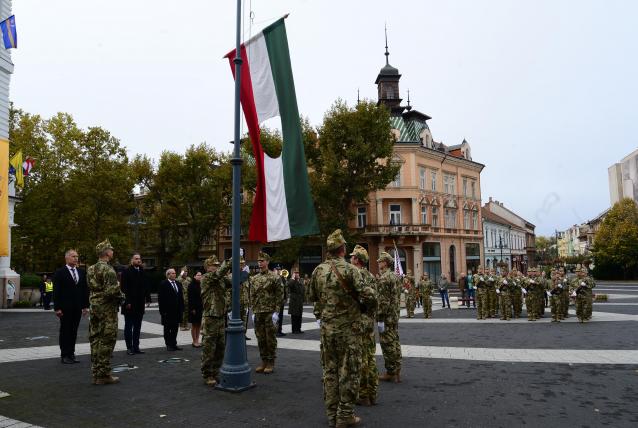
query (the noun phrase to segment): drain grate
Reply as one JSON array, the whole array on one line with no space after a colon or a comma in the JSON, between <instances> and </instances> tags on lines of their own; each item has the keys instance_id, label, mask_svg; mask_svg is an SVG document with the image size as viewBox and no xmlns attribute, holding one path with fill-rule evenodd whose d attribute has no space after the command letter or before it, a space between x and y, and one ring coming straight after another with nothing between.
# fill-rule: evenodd
<instances>
[{"instance_id":1,"label":"drain grate","mask_svg":"<svg viewBox=\"0 0 638 428\"><path fill-rule=\"evenodd\" d=\"M138 367L131 364L120 364L112 367L111 370L114 373L120 373L132 370L138 369Z\"/></svg>"},{"instance_id":2,"label":"drain grate","mask_svg":"<svg viewBox=\"0 0 638 428\"><path fill-rule=\"evenodd\" d=\"M166 359L157 361L160 363L165 363L172 364L185 362L189 362L190 360L184 358L176 357Z\"/></svg>"}]
</instances>

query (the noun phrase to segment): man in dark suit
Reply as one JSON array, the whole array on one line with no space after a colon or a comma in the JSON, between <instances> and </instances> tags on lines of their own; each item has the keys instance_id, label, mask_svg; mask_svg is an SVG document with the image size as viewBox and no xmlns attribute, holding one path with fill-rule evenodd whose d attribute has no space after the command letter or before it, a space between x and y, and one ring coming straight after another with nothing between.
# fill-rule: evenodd
<instances>
[{"instance_id":1,"label":"man in dark suit","mask_svg":"<svg viewBox=\"0 0 638 428\"><path fill-rule=\"evenodd\" d=\"M168 351L182 350L182 348L177 346L177 335L180 321L181 321L184 309L183 293L181 284L176 281L176 273L174 269L168 269L166 272L166 280L159 285L158 296L159 309L161 316L161 321L164 328L164 339Z\"/></svg>"},{"instance_id":2,"label":"man in dark suit","mask_svg":"<svg viewBox=\"0 0 638 428\"><path fill-rule=\"evenodd\" d=\"M127 355L142 354L145 352L139 349L139 340L142 321L145 311L145 303L150 301L150 290L142 264L141 254L134 252L131 258L129 267L122 272L121 283L121 289L125 296L125 300L121 310L125 320L124 333L127 350Z\"/></svg>"},{"instance_id":3,"label":"man in dark suit","mask_svg":"<svg viewBox=\"0 0 638 428\"><path fill-rule=\"evenodd\" d=\"M54 309L56 315L60 320L59 343L61 351L61 362L66 365L80 362L75 357L75 347L78 327L82 316L88 315L89 305L89 292L85 272L77 268L78 260L78 254L76 250L70 248L65 254L66 265L55 272L53 279Z\"/></svg>"}]
</instances>

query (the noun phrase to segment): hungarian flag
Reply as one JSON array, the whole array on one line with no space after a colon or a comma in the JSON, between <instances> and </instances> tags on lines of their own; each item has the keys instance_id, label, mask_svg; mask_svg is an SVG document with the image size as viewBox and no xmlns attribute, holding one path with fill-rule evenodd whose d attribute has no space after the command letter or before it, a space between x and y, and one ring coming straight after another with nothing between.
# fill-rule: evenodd
<instances>
[{"instance_id":1,"label":"hungarian flag","mask_svg":"<svg viewBox=\"0 0 638 428\"><path fill-rule=\"evenodd\" d=\"M395 243L394 254L394 262L395 274L400 277L404 276L398 250Z\"/></svg>"},{"instance_id":2,"label":"hungarian flag","mask_svg":"<svg viewBox=\"0 0 638 428\"><path fill-rule=\"evenodd\" d=\"M248 239L263 242L281 241L294 236L310 235L320 233L309 186L301 128L290 59L284 17L266 28L241 46L240 98L252 143L257 170L257 185ZM260 124L276 115L281 117L283 140L282 154L274 159L264 153L260 140ZM226 55L234 75L235 71L233 60L236 54L234 50Z\"/></svg>"}]
</instances>

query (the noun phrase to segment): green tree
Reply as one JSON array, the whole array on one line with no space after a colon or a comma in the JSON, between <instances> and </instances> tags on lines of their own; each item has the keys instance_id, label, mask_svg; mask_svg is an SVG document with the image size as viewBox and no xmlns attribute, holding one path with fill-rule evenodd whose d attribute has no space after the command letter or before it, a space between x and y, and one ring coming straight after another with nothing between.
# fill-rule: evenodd
<instances>
[{"instance_id":1,"label":"green tree","mask_svg":"<svg viewBox=\"0 0 638 428\"><path fill-rule=\"evenodd\" d=\"M304 131L304 140L309 169L309 177L322 235L326 236L338 227L347 233L349 221L355 216L354 208L356 204L368 203L369 192L385 188L395 177L400 167L390 162L394 146L388 110L371 102L362 102L351 108L339 99L325 115L323 123L316 134L306 127Z\"/></svg>"},{"instance_id":2,"label":"green tree","mask_svg":"<svg viewBox=\"0 0 638 428\"><path fill-rule=\"evenodd\" d=\"M13 231L13 260L21 270L50 271L63 262L63 252L70 247L78 248L83 262L95 261L94 247L98 241L107 238L111 239L120 255L127 251L129 238L127 223L133 181L129 178L128 163L125 152L118 140L99 127L94 127L84 131L77 126L70 114L60 113L46 120L13 107L10 111L10 129L11 153L21 149L24 155L33 157L37 164L27 179L21 192L22 202L16 205L15 221L18 225Z\"/></svg>"},{"instance_id":3,"label":"green tree","mask_svg":"<svg viewBox=\"0 0 638 428\"><path fill-rule=\"evenodd\" d=\"M638 207L632 199L625 198L614 205L607 215L595 237L593 252L596 271L616 272L616 275L621 276L627 279L636 277L638 273Z\"/></svg>"}]
</instances>

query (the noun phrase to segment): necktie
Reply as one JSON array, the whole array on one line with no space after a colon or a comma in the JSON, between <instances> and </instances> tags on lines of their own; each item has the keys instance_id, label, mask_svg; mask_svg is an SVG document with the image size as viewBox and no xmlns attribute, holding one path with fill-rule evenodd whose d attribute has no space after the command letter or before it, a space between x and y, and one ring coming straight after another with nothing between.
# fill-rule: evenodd
<instances>
[{"instance_id":1,"label":"necktie","mask_svg":"<svg viewBox=\"0 0 638 428\"><path fill-rule=\"evenodd\" d=\"M76 284L78 283L78 279L77 274L75 268L71 268L72 275L73 279Z\"/></svg>"},{"instance_id":2,"label":"necktie","mask_svg":"<svg viewBox=\"0 0 638 428\"><path fill-rule=\"evenodd\" d=\"M178 289L175 282L173 281L171 281L173 287L176 294L178 291Z\"/></svg>"}]
</instances>

